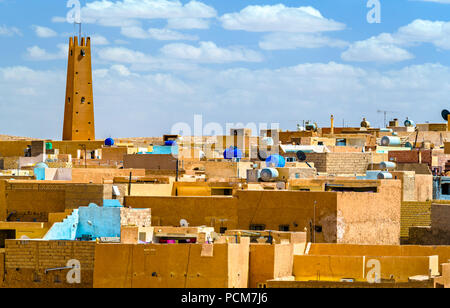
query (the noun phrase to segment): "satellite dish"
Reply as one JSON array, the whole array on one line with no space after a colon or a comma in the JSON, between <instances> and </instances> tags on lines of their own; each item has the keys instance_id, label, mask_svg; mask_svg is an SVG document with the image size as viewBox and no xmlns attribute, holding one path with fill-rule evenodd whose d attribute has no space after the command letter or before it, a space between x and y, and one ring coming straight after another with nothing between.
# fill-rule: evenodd
<instances>
[{"instance_id":1,"label":"satellite dish","mask_svg":"<svg viewBox=\"0 0 450 308\"><path fill-rule=\"evenodd\" d=\"M450 113L447 109L443 109L445 110L442 110L441 114L442 116L445 121L448 121L448 117L450 114Z\"/></svg>"},{"instance_id":2,"label":"satellite dish","mask_svg":"<svg viewBox=\"0 0 450 308\"><path fill-rule=\"evenodd\" d=\"M189 227L189 223L186 221L188 220L182 219L180 221L180 226L183 227Z\"/></svg>"},{"instance_id":3,"label":"satellite dish","mask_svg":"<svg viewBox=\"0 0 450 308\"><path fill-rule=\"evenodd\" d=\"M302 151L298 151L296 154L297 158L299 162L303 162L306 161L306 154Z\"/></svg>"},{"instance_id":4,"label":"satellite dish","mask_svg":"<svg viewBox=\"0 0 450 308\"><path fill-rule=\"evenodd\" d=\"M262 150L258 150L258 155L257 153L258 158L260 161L264 161L265 162L268 156L266 152Z\"/></svg>"}]
</instances>

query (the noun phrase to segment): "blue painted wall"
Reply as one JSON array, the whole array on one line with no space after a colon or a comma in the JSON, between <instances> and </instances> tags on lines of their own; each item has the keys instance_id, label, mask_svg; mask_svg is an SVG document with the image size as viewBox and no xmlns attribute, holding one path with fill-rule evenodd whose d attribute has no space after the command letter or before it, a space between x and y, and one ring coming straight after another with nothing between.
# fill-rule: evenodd
<instances>
[{"instance_id":1,"label":"blue painted wall","mask_svg":"<svg viewBox=\"0 0 450 308\"><path fill-rule=\"evenodd\" d=\"M443 193L442 186L445 185L450 185L450 177L441 177L437 176L433 178L433 199L436 200L450 200L450 195L444 195Z\"/></svg>"},{"instance_id":2,"label":"blue painted wall","mask_svg":"<svg viewBox=\"0 0 450 308\"><path fill-rule=\"evenodd\" d=\"M100 207L92 203L89 207L83 207L79 208L79 222L77 231L76 238L80 238L84 235L90 235L94 239L101 237L120 237L121 228L120 219L120 207Z\"/></svg>"},{"instance_id":3,"label":"blue painted wall","mask_svg":"<svg viewBox=\"0 0 450 308\"><path fill-rule=\"evenodd\" d=\"M61 222L55 223L45 236L44 240L74 240L82 238L84 235L90 236L94 240L100 237L120 237L121 230L120 211L122 207L118 200L104 200L104 206L100 207L95 204L90 204L89 207L81 207L73 211L74 212Z\"/></svg>"}]
</instances>

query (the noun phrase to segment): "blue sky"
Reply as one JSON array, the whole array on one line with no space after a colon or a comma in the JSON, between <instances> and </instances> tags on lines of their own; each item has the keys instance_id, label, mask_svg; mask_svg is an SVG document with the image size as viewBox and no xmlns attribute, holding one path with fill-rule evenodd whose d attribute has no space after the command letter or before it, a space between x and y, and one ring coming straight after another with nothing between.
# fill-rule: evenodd
<instances>
[{"instance_id":1,"label":"blue sky","mask_svg":"<svg viewBox=\"0 0 450 308\"><path fill-rule=\"evenodd\" d=\"M322 125L328 125L330 114L334 114L339 124L344 120L347 125L357 125L364 116L375 125L381 125L384 117L376 110L388 110L401 119L408 117L420 122L441 122L440 111L450 106L450 0L381 0L381 23L368 23L366 16L371 9L366 6L368 0L262 1L223 0L185 1L163 0L114 0L90 1L82 0L83 33L93 38L94 100L96 116L97 137L154 136L169 132L176 122L192 123L195 114L202 114L204 122L233 123L279 123L282 129L293 129L304 120L313 120ZM43 138L61 138L64 103L66 59L68 37L75 34L74 25L65 21L68 10L65 0L0 0L0 133Z\"/></svg>"}]
</instances>

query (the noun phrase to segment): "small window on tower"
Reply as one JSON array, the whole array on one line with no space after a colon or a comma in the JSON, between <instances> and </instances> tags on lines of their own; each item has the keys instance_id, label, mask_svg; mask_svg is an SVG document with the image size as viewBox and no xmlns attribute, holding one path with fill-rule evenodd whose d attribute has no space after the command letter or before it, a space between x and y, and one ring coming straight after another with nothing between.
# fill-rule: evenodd
<instances>
[{"instance_id":1,"label":"small window on tower","mask_svg":"<svg viewBox=\"0 0 450 308\"><path fill-rule=\"evenodd\" d=\"M81 100L81 104L84 104L85 102L85 97L82 97Z\"/></svg>"},{"instance_id":2,"label":"small window on tower","mask_svg":"<svg viewBox=\"0 0 450 308\"><path fill-rule=\"evenodd\" d=\"M83 49L81 49L81 55L83 58L86 54L85 50Z\"/></svg>"}]
</instances>

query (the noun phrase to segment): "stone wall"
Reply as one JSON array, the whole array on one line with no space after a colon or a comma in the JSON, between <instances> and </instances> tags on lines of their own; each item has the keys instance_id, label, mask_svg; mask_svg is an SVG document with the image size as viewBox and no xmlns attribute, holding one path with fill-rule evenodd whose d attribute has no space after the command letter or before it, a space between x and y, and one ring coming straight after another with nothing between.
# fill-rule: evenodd
<instances>
[{"instance_id":1,"label":"stone wall","mask_svg":"<svg viewBox=\"0 0 450 308\"><path fill-rule=\"evenodd\" d=\"M371 153L307 153L307 162L313 162L318 172L332 174L365 174L367 170L369 163L371 163Z\"/></svg>"},{"instance_id":2,"label":"stone wall","mask_svg":"<svg viewBox=\"0 0 450 308\"><path fill-rule=\"evenodd\" d=\"M93 277L95 246L95 242L47 241L34 241L6 240L5 269L5 286L11 287L40 288L64 288L73 287L80 288L93 286ZM46 272L46 270L51 269L66 267L69 260L79 260L81 268L81 284L69 284L66 279L69 269L59 270L53 270Z\"/></svg>"}]
</instances>

